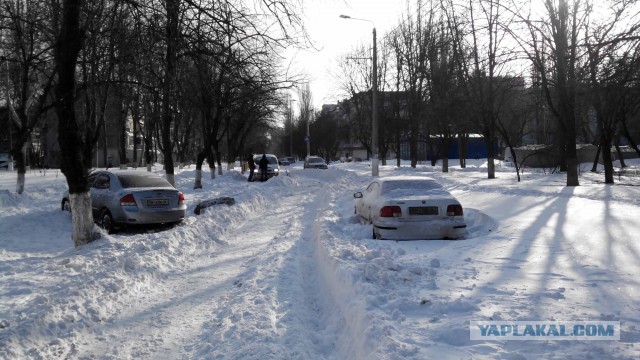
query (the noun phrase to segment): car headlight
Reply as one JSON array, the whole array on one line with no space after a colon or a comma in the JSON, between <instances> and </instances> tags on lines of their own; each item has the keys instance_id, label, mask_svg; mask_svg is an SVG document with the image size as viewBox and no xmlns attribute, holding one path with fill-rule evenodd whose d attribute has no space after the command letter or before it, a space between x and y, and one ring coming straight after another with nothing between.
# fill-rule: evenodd
<instances>
[{"instance_id":1,"label":"car headlight","mask_svg":"<svg viewBox=\"0 0 640 360\"><path fill-rule=\"evenodd\" d=\"M276 168L275 167L274 172L278 173L276 172L279 172L279 170L280 169Z\"/></svg>"}]
</instances>

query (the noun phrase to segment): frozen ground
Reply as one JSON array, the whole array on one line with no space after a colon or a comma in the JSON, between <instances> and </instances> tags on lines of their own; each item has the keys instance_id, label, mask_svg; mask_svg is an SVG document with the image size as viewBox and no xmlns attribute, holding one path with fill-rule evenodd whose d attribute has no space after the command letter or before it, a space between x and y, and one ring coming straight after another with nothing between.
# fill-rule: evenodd
<instances>
[{"instance_id":1,"label":"frozen ground","mask_svg":"<svg viewBox=\"0 0 640 360\"><path fill-rule=\"evenodd\" d=\"M462 202L470 232L466 239L455 241L378 241L370 239L371 229L353 217L353 192L361 190L371 178L368 163L333 164L329 170L302 170L299 163L289 167L289 174L261 183L248 183L237 170L204 182L204 189L193 191L194 171L186 168L177 174L177 187L185 193L190 213L182 225L161 231L131 231L109 236L76 250L72 245L70 215L60 211L60 198L67 184L59 171L28 173L25 194L15 195L15 174L0 171L0 358L13 359L428 359L492 358L511 359L557 358L640 359L640 240L640 179L618 177L616 185L604 186L602 174L581 173L581 187L565 188L564 175L526 172L519 184L511 168L498 168L497 179L488 180L481 160L443 175L438 167L381 167L381 176L426 173L439 181ZM482 320L577 321L588 320L621 321L621 341L469 341L469 322ZM192 213L197 201L231 195L237 204L212 207L199 217Z\"/></svg>"}]
</instances>

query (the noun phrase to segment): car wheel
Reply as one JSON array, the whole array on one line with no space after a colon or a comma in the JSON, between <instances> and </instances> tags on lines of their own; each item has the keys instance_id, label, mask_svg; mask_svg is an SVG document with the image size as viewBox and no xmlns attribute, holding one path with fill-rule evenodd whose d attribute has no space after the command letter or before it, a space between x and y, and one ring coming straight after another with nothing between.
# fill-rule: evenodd
<instances>
[{"instance_id":1,"label":"car wheel","mask_svg":"<svg viewBox=\"0 0 640 360\"><path fill-rule=\"evenodd\" d=\"M61 209L62 211L71 212L70 202L66 199L63 199L61 206Z\"/></svg>"},{"instance_id":2,"label":"car wheel","mask_svg":"<svg viewBox=\"0 0 640 360\"><path fill-rule=\"evenodd\" d=\"M109 234L114 234L116 229L115 224L109 211L105 209L102 213L100 219L100 224L103 228Z\"/></svg>"}]
</instances>

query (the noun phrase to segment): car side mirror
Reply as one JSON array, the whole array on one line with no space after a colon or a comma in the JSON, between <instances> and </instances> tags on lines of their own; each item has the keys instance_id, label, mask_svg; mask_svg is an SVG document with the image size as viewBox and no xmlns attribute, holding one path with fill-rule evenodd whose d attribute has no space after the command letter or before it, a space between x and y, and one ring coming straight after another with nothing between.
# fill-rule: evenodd
<instances>
[{"instance_id":1,"label":"car side mirror","mask_svg":"<svg viewBox=\"0 0 640 360\"><path fill-rule=\"evenodd\" d=\"M364 195L360 192L356 192L355 194L354 192L354 198L362 198L363 196Z\"/></svg>"}]
</instances>

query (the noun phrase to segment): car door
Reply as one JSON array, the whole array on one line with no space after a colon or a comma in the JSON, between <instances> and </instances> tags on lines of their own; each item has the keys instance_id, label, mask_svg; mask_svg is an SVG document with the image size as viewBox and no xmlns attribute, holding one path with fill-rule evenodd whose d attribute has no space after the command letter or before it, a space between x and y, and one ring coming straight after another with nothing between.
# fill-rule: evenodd
<instances>
[{"instance_id":1,"label":"car door","mask_svg":"<svg viewBox=\"0 0 640 360\"><path fill-rule=\"evenodd\" d=\"M372 208L377 200L379 194L380 184L374 181L367 187L363 193L362 210L361 209L363 215L368 221L372 221Z\"/></svg>"},{"instance_id":2,"label":"car door","mask_svg":"<svg viewBox=\"0 0 640 360\"><path fill-rule=\"evenodd\" d=\"M95 220L98 216L99 217L101 209L107 205L108 198L109 194L110 184L110 179L107 173L99 173L96 178L91 189L92 212Z\"/></svg>"}]
</instances>

